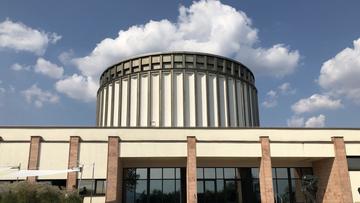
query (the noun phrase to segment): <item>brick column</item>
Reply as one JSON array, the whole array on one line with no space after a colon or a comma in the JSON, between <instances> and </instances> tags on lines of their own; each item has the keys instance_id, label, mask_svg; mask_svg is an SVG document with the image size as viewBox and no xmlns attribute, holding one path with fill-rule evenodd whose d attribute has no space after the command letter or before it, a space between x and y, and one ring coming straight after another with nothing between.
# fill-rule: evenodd
<instances>
[{"instance_id":1,"label":"brick column","mask_svg":"<svg viewBox=\"0 0 360 203\"><path fill-rule=\"evenodd\" d=\"M343 138L344 137L331 137L334 145L334 151L335 157L320 160L313 163L313 169L314 175L319 178L318 187L317 198L317 202L337 202L344 203L353 202L352 195L350 179L348 170L348 166L346 156L345 144Z\"/></svg>"},{"instance_id":2,"label":"brick column","mask_svg":"<svg viewBox=\"0 0 360 203\"><path fill-rule=\"evenodd\" d=\"M78 167L79 151L80 144L81 138L78 136L71 136L70 139L69 144L69 148L68 167L69 169L73 168ZM67 174L67 178L66 187L69 192L75 188L76 188L77 178L78 173L76 172L71 172Z\"/></svg>"},{"instance_id":3,"label":"brick column","mask_svg":"<svg viewBox=\"0 0 360 203\"><path fill-rule=\"evenodd\" d=\"M269 137L265 136L260 138L261 147L262 151L262 155L260 165L259 178L260 184L261 202L264 203L273 203L274 201L273 183L272 172L271 156L270 151L270 144Z\"/></svg>"},{"instance_id":4,"label":"brick column","mask_svg":"<svg viewBox=\"0 0 360 203\"><path fill-rule=\"evenodd\" d=\"M40 153L40 148L42 137L38 136L32 136L30 142L30 146L28 164L28 170L38 170L39 165ZM27 177L27 181L32 182L36 182L37 177L33 176L31 177Z\"/></svg>"},{"instance_id":5,"label":"brick column","mask_svg":"<svg viewBox=\"0 0 360 203\"><path fill-rule=\"evenodd\" d=\"M120 147L119 145L120 141L119 137L112 136L108 138L108 149L107 168L107 172L106 199L106 203L120 203L122 200L122 179L121 168L122 168L120 160Z\"/></svg>"},{"instance_id":6,"label":"brick column","mask_svg":"<svg viewBox=\"0 0 360 203\"><path fill-rule=\"evenodd\" d=\"M186 185L187 183L187 203L196 203L197 201L197 177L196 170L197 172L196 153L196 137L192 136L188 136L187 139L187 171L186 169L187 180Z\"/></svg>"}]
</instances>

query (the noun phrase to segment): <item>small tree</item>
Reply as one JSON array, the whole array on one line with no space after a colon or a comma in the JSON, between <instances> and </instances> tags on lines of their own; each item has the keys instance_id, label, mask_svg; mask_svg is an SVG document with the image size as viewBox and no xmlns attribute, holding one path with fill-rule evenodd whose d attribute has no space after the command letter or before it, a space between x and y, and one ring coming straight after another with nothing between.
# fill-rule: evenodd
<instances>
[{"instance_id":1,"label":"small tree","mask_svg":"<svg viewBox=\"0 0 360 203\"><path fill-rule=\"evenodd\" d=\"M68 192L64 190L60 190L58 187L49 185L41 184L30 183L23 181L25 182L21 182L11 183L0 185L0 203L81 203L82 200L76 191Z\"/></svg>"}]
</instances>

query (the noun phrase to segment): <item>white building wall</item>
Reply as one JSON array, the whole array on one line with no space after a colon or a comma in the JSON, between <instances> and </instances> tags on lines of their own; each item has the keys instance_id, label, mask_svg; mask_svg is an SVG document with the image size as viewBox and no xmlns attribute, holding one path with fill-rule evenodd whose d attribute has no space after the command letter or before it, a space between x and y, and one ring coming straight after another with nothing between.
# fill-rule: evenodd
<instances>
[{"instance_id":1,"label":"white building wall","mask_svg":"<svg viewBox=\"0 0 360 203\"><path fill-rule=\"evenodd\" d=\"M69 146L69 144L67 143L48 143L44 142L46 143L41 143L40 154L39 166L39 170L64 170L68 169ZM39 179L64 179L68 178L66 173L62 173L62 174L51 175L47 176L41 176L37 178Z\"/></svg>"},{"instance_id":2,"label":"white building wall","mask_svg":"<svg viewBox=\"0 0 360 203\"><path fill-rule=\"evenodd\" d=\"M145 127L149 126L158 127L231 127L258 126L257 107L256 90L246 83L227 76L199 71L176 71L150 72L123 77L116 81L105 86L99 93L100 103L99 115L102 115L99 119L100 126L119 126L119 119L121 127Z\"/></svg>"},{"instance_id":3,"label":"white building wall","mask_svg":"<svg viewBox=\"0 0 360 203\"><path fill-rule=\"evenodd\" d=\"M360 171L349 171L351 186L353 198L354 202L359 203L360 201L360 194L358 190L358 189L360 186Z\"/></svg>"},{"instance_id":4,"label":"white building wall","mask_svg":"<svg viewBox=\"0 0 360 203\"><path fill-rule=\"evenodd\" d=\"M15 167L20 166L23 170L28 168L28 159L29 155L30 143L1 143L0 141L0 166L3 167L8 167L6 166ZM12 180L17 179L14 177L10 177L5 175L3 170L3 172L0 172L0 180ZM25 178L20 178L23 179Z\"/></svg>"},{"instance_id":5,"label":"white building wall","mask_svg":"<svg viewBox=\"0 0 360 203\"><path fill-rule=\"evenodd\" d=\"M83 179L91 179L92 177L92 165L95 164L94 171L94 178L97 179L102 179L106 178L107 160L107 151L108 147L107 143L83 143L80 143L80 145L79 164L84 165L82 176ZM78 178L80 178L82 174L78 173Z\"/></svg>"}]
</instances>

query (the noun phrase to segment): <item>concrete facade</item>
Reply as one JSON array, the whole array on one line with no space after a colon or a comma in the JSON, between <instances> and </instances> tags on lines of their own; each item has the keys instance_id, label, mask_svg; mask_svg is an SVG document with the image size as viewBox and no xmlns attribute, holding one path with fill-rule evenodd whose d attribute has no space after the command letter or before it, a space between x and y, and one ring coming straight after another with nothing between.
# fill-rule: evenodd
<instances>
[{"instance_id":1,"label":"concrete facade","mask_svg":"<svg viewBox=\"0 0 360 203\"><path fill-rule=\"evenodd\" d=\"M346 157L353 157L360 156L360 129L226 129L159 129L113 128L69 128L1 127L0 132L0 166L21 165L21 169L38 169L45 170L50 169L52 159L57 159L59 149L68 149L65 158L59 158L58 166L73 166L77 159L79 164L90 165L95 163L95 178L102 179L107 179L106 195L93 197L92 202L108 202L121 202L122 189L122 168L131 167L182 167L187 168L187 186L188 202L196 202L196 167L260 167L259 177L262 202L274 202L271 167L312 167L314 174L319 177L318 202L360 202L360 195L356 192L360 184L360 174L356 172L349 172ZM68 181L68 187L75 182L73 174L63 176L41 176L41 180L63 179ZM82 174L82 179L92 179L91 167L85 168ZM11 177L0 176L0 180L11 180ZM252 146L243 150L243 146ZM28 181L37 181L34 177ZM76 179L80 179L79 172ZM60 146L58 149L51 146Z\"/></svg>"}]
</instances>

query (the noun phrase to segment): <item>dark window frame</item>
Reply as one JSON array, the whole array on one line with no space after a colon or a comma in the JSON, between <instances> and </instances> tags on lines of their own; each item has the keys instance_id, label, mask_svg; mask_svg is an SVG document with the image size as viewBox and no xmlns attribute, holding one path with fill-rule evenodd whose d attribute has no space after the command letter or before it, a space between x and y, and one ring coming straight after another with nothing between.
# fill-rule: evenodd
<instances>
[{"instance_id":1,"label":"dark window frame","mask_svg":"<svg viewBox=\"0 0 360 203\"><path fill-rule=\"evenodd\" d=\"M360 171L360 167L352 167L349 161L349 159L358 159L360 163L360 156L347 156L348 171Z\"/></svg>"},{"instance_id":2,"label":"dark window frame","mask_svg":"<svg viewBox=\"0 0 360 203\"><path fill-rule=\"evenodd\" d=\"M123 202L126 202L126 194L127 190L125 185L127 181L146 181L146 202L150 202L151 194L152 191L150 191L151 187L150 186L151 181L161 181L161 194L162 192L161 198L161 202L165 202L163 195L164 191L164 181L170 180L174 181L175 194L178 190L180 195L176 196L175 197L174 201L177 202L186 202L186 193L185 189L186 185L186 181L185 177L186 169L182 167L140 167L136 168L130 167L128 168L124 168L123 171ZM147 178L142 178L128 179L127 177L127 173L126 173L129 169L133 169L134 170L136 175L136 169L146 169ZM161 178L151 178L151 174L150 173L151 169L161 169ZM174 178L165 178L164 175L164 169L174 169ZM136 202L136 192L137 184L135 184L133 189L132 190L134 193L132 202ZM176 174L181 173L178 175ZM179 183L179 185L176 184Z\"/></svg>"},{"instance_id":3,"label":"dark window frame","mask_svg":"<svg viewBox=\"0 0 360 203\"><path fill-rule=\"evenodd\" d=\"M77 182L77 188L81 193L81 189L82 189L80 185L83 181L88 181L93 182L92 185L93 188L91 188L93 192L92 193L88 193L82 195L86 197L91 196L105 196L106 190L106 179L78 179ZM103 193L97 193L98 182L103 182Z\"/></svg>"}]
</instances>

